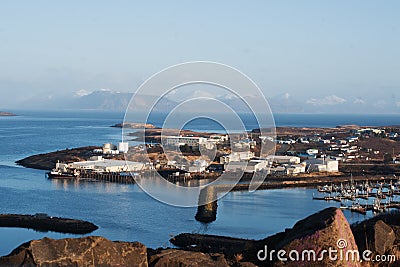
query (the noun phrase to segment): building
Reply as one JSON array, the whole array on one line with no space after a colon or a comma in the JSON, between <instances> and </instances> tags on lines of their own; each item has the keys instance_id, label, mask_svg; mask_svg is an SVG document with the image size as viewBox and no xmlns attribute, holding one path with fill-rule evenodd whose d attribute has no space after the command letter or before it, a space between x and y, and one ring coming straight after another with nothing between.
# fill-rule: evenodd
<instances>
[{"instance_id":1,"label":"building","mask_svg":"<svg viewBox=\"0 0 400 267\"><path fill-rule=\"evenodd\" d=\"M168 136L163 138L166 145L173 146L183 146L185 145L193 147L199 147L199 145L204 144L207 140L207 138L199 137L194 137L176 136Z\"/></svg>"},{"instance_id":2,"label":"building","mask_svg":"<svg viewBox=\"0 0 400 267\"><path fill-rule=\"evenodd\" d=\"M356 134L373 134L378 135L386 133L384 129L368 128L364 128L366 129L361 129L357 130Z\"/></svg>"},{"instance_id":3,"label":"building","mask_svg":"<svg viewBox=\"0 0 400 267\"><path fill-rule=\"evenodd\" d=\"M251 173L263 171L268 171L269 167L268 161L264 159L253 159L255 160L245 161L232 161L224 165L225 170L230 171L243 171L247 173Z\"/></svg>"},{"instance_id":4,"label":"building","mask_svg":"<svg viewBox=\"0 0 400 267\"><path fill-rule=\"evenodd\" d=\"M198 159L192 162L191 162L188 168L188 172L192 172L191 173L195 172L200 173L200 172L204 172L208 166L208 162L205 160Z\"/></svg>"},{"instance_id":5,"label":"building","mask_svg":"<svg viewBox=\"0 0 400 267\"><path fill-rule=\"evenodd\" d=\"M247 150L256 146L256 141L249 139L243 139L233 142L233 148L239 150Z\"/></svg>"},{"instance_id":6,"label":"building","mask_svg":"<svg viewBox=\"0 0 400 267\"><path fill-rule=\"evenodd\" d=\"M318 158L314 159L306 160L307 167L308 171L313 172L320 172L324 171L329 172L338 172L339 170L338 166L339 166L338 162L339 161L331 158L325 158L327 159L321 158Z\"/></svg>"},{"instance_id":7,"label":"building","mask_svg":"<svg viewBox=\"0 0 400 267\"><path fill-rule=\"evenodd\" d=\"M267 156L267 159L272 162L274 163L281 164L299 164L300 162L300 157L294 156L285 156L269 155L271 156Z\"/></svg>"},{"instance_id":8,"label":"building","mask_svg":"<svg viewBox=\"0 0 400 267\"><path fill-rule=\"evenodd\" d=\"M103 149L102 147L103 154L112 154L112 151L116 150L116 149L115 145L114 145L110 143L107 143L103 144Z\"/></svg>"},{"instance_id":9,"label":"building","mask_svg":"<svg viewBox=\"0 0 400 267\"><path fill-rule=\"evenodd\" d=\"M224 169L227 171L244 171L246 168L248 162L246 161L233 161L224 165Z\"/></svg>"},{"instance_id":10,"label":"building","mask_svg":"<svg viewBox=\"0 0 400 267\"><path fill-rule=\"evenodd\" d=\"M306 171L306 165L305 163L301 163L301 164L290 165L286 165L286 173L289 175L303 173Z\"/></svg>"},{"instance_id":11,"label":"building","mask_svg":"<svg viewBox=\"0 0 400 267\"><path fill-rule=\"evenodd\" d=\"M225 134L220 135L214 134L215 135L210 135L210 136L208 140L211 141L215 142L216 144L220 144L225 142L228 141L229 137L228 135L223 135Z\"/></svg>"},{"instance_id":12,"label":"building","mask_svg":"<svg viewBox=\"0 0 400 267\"><path fill-rule=\"evenodd\" d=\"M118 151L121 153L127 153L129 149L129 146L128 142L119 142L118 145Z\"/></svg>"},{"instance_id":13,"label":"building","mask_svg":"<svg viewBox=\"0 0 400 267\"><path fill-rule=\"evenodd\" d=\"M234 152L228 155L221 156L220 158L220 162L221 164L225 164L229 162L236 161L246 161L251 159L255 157L254 152L249 151L245 151L243 152Z\"/></svg>"},{"instance_id":14,"label":"building","mask_svg":"<svg viewBox=\"0 0 400 267\"><path fill-rule=\"evenodd\" d=\"M247 165L245 171L245 172L250 173L258 172L261 171L268 170L269 165L267 160L257 159L259 160L250 160Z\"/></svg>"},{"instance_id":15,"label":"building","mask_svg":"<svg viewBox=\"0 0 400 267\"><path fill-rule=\"evenodd\" d=\"M144 169L144 164L139 162L120 160L104 159L100 157L99 159L79 162L75 162L67 164L67 168L80 171L84 170L88 171L101 172L120 172L139 171Z\"/></svg>"}]
</instances>

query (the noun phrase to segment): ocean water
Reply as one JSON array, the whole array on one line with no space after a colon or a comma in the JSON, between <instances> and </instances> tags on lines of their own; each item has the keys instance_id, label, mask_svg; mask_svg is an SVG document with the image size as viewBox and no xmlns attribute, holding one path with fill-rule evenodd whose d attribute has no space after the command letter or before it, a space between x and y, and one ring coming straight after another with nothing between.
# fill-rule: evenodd
<instances>
[{"instance_id":1,"label":"ocean water","mask_svg":"<svg viewBox=\"0 0 400 267\"><path fill-rule=\"evenodd\" d=\"M170 206L153 199L145 193L136 185L128 185L105 183L72 182L49 180L45 179L45 171L25 168L16 165L15 161L30 155L75 147L91 145L101 145L106 142L119 142L122 136L121 129L108 127L122 121L124 114L115 112L83 111L32 112L24 111L14 111L21 116L13 117L0 117L0 213L14 213L31 214L41 212L51 215L87 220L96 224L100 228L89 235L100 235L112 240L139 241L150 247L171 246L168 241L171 236L184 232L204 233L256 239L263 238L292 226L298 220L328 206L337 206L338 204L311 200L313 190L304 188L247 192L231 192L219 201L217 220L209 224L198 223L194 218L197 208L182 208ZM391 115L364 116L296 115L277 115L275 118L277 125L298 126L314 126L329 127L341 124L390 125L400 124L399 116ZM14 228L0 228L0 255L8 254L14 248L26 241L46 237L59 238L81 236ZM193 121L189 128L196 130L218 131L217 126L203 121ZM365 216L344 212L351 222L361 220ZM152 123L158 126L162 124L162 116L154 116ZM246 125L250 130L254 125L249 121Z\"/></svg>"}]
</instances>

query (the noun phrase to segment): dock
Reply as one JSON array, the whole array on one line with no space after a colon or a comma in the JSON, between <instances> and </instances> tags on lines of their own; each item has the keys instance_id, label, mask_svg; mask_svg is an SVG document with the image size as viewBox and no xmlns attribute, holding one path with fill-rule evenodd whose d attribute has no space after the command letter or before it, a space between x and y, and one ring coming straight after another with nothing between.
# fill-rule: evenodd
<instances>
[{"instance_id":1,"label":"dock","mask_svg":"<svg viewBox=\"0 0 400 267\"><path fill-rule=\"evenodd\" d=\"M106 173L86 172L81 172L78 178L76 179L82 180L86 180L98 182L109 182L113 183L130 184L134 184L135 180L133 176L129 173Z\"/></svg>"}]
</instances>

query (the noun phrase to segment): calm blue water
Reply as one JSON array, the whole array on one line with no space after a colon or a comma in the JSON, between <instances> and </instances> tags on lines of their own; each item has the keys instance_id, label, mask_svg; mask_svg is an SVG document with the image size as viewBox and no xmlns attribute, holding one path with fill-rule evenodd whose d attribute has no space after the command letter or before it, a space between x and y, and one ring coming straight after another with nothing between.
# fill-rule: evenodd
<instances>
[{"instance_id":1,"label":"calm blue water","mask_svg":"<svg viewBox=\"0 0 400 267\"><path fill-rule=\"evenodd\" d=\"M121 121L124 115L120 113L87 111L73 112L37 112L14 111L21 115L17 117L0 117L0 213L31 213L43 212L53 216L60 216L86 220L96 223L100 228L90 235L101 235L113 240L139 241L150 247L158 247L168 245L169 236L185 232L195 232L249 238L262 238L292 226L296 221L325 207L338 204L311 200L313 189L296 189L259 191L254 193L242 192L230 193L219 202L217 221L207 225L194 221L195 208L177 208L158 202L144 193L135 185L127 185L96 183L71 183L44 179L44 171L24 168L15 165L15 161L30 155L68 148L90 145L100 145L106 142L117 142L121 140L121 129L108 127ZM353 123L373 125L400 124L399 116L360 116L356 122L357 117L316 115L277 115L276 119L277 125L304 126L333 126ZM45 237L60 238L73 236L49 232L45 233L30 230L13 228L0 228L0 255L8 254L15 247L29 240ZM210 126L203 121L190 125L193 130L210 130ZM351 221L357 221L364 216L345 213ZM153 124L160 125L161 119L154 118ZM252 127L250 122L247 127Z\"/></svg>"}]
</instances>

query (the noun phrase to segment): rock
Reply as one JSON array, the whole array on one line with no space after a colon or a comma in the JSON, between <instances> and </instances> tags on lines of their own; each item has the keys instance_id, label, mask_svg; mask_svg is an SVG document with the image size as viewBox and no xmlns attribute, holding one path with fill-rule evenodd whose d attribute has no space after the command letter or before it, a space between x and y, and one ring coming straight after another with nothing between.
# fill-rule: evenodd
<instances>
[{"instance_id":1,"label":"rock","mask_svg":"<svg viewBox=\"0 0 400 267\"><path fill-rule=\"evenodd\" d=\"M227 262L222 254L206 254L201 252L197 252L187 251L175 249L166 249L154 255L149 258L149 266L156 267L170 267L174 266L185 267L224 267L229 266Z\"/></svg>"},{"instance_id":2,"label":"rock","mask_svg":"<svg viewBox=\"0 0 400 267\"><path fill-rule=\"evenodd\" d=\"M148 266L146 248L143 244L136 242L114 242L102 237L90 236L79 238L69 238L57 240L48 238L44 238L40 240L34 240L23 244L17 248L8 255L0 258L0 266L92 266L133 266L144 267Z\"/></svg>"},{"instance_id":3,"label":"rock","mask_svg":"<svg viewBox=\"0 0 400 267\"><path fill-rule=\"evenodd\" d=\"M392 225L391 224L391 228L392 228L394 232L396 237L396 241L394 242L399 243L400 243L400 226Z\"/></svg>"},{"instance_id":4,"label":"rock","mask_svg":"<svg viewBox=\"0 0 400 267\"><path fill-rule=\"evenodd\" d=\"M396 239L396 235L394 231L391 227L381 220L368 220L359 224L353 228L353 232L356 239L357 244L360 251L361 252L367 249L371 251L376 255L382 255L390 251L393 247Z\"/></svg>"},{"instance_id":5,"label":"rock","mask_svg":"<svg viewBox=\"0 0 400 267\"><path fill-rule=\"evenodd\" d=\"M253 250L247 251L244 258L262 266L297 266L301 265L308 266L360 266L358 261L346 261L345 257L340 260L340 251L345 255L348 250L359 250L353 236L350 226L347 221L341 210L336 208L327 208L304 219L297 222L292 229L288 229L284 232L275 235L259 241ZM328 254L321 254L323 250L330 250L328 249L337 250L338 260L333 261L329 259ZM288 254L292 251L298 252L299 256L299 260L291 261ZM277 251L284 250L286 254L282 256L289 261L282 261L277 259ZM303 262L301 254L305 251L315 251L315 262L313 254L305 254ZM275 250L275 254L273 254L272 261L269 261L269 256L272 250ZM266 259L262 259L265 255L264 251L267 251ZM292 258L297 258L296 254L292 253ZM257 256L258 252L261 259L261 262ZM341 250L339 246L344 247Z\"/></svg>"},{"instance_id":6,"label":"rock","mask_svg":"<svg viewBox=\"0 0 400 267\"><path fill-rule=\"evenodd\" d=\"M186 233L182 233L170 239L170 242L174 245L182 248L196 250L209 253L209 252L214 253L218 252L232 257L236 254L239 254L245 250L253 246L255 241L246 239L228 237L211 235L196 234Z\"/></svg>"},{"instance_id":7,"label":"rock","mask_svg":"<svg viewBox=\"0 0 400 267\"><path fill-rule=\"evenodd\" d=\"M99 228L95 225L93 223L81 220L72 219L66 218L53 217L43 213L33 215L15 214L0 214L0 227L18 227L31 229L44 232L51 231L63 233L84 234L90 233Z\"/></svg>"}]
</instances>

